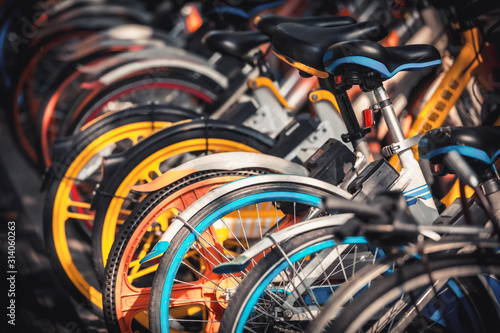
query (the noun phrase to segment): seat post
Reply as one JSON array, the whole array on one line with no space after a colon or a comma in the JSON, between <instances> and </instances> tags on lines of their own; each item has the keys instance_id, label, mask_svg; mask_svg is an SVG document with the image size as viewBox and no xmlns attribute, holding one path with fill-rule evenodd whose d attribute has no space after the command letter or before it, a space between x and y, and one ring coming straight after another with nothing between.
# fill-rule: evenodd
<instances>
[{"instance_id":1,"label":"seat post","mask_svg":"<svg viewBox=\"0 0 500 333\"><path fill-rule=\"evenodd\" d=\"M396 114L391 100L382 84L372 90L376 101L379 107L385 121L394 144L404 141L405 137L402 129ZM413 155L412 151L408 149L399 153L398 154L402 167L409 169L415 168L415 164L419 165L418 164Z\"/></svg>"},{"instance_id":2,"label":"seat post","mask_svg":"<svg viewBox=\"0 0 500 333\"><path fill-rule=\"evenodd\" d=\"M379 106L392 138L393 142L396 143L405 140L405 137L401 127L398 119L395 113L393 105L383 85L381 85L374 89L373 92L376 101Z\"/></svg>"}]
</instances>

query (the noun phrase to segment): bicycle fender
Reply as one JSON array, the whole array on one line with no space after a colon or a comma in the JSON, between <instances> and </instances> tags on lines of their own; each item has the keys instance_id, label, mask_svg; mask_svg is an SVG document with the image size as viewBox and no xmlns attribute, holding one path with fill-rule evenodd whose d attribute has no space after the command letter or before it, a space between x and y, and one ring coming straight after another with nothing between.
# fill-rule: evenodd
<instances>
[{"instance_id":1,"label":"bicycle fender","mask_svg":"<svg viewBox=\"0 0 500 333\"><path fill-rule=\"evenodd\" d=\"M167 251L170 243L173 239L185 225L190 229L189 220L201 209L217 198L225 194L248 185L256 185L271 182L278 182L302 184L307 183L313 186L324 189L338 196L349 199L351 194L335 186L319 180L303 176L271 174L273 175L264 175L241 179L230 183L215 189L199 199L176 217L149 254L144 257L140 262L141 264L161 256Z\"/></svg>"},{"instance_id":2,"label":"bicycle fender","mask_svg":"<svg viewBox=\"0 0 500 333\"><path fill-rule=\"evenodd\" d=\"M151 59L157 59L161 58L161 54L163 54L163 58L175 57L180 58L188 57L189 60L197 61L201 64L208 64L200 57L190 54L186 51L177 47L165 46L159 47L161 48L148 49L132 52L124 52L107 58L97 63L92 63L79 66L79 71L86 74L99 76L104 75L105 71L110 70L119 65L121 66L131 62L140 61Z\"/></svg>"},{"instance_id":3,"label":"bicycle fender","mask_svg":"<svg viewBox=\"0 0 500 333\"><path fill-rule=\"evenodd\" d=\"M233 261L220 264L213 268L213 272L218 274L233 273L239 272L243 270L251 263L252 259L261 254L275 245L280 243L292 237L311 231L336 226L340 226L350 219L354 217L354 214L345 214L322 217L309 220L300 223L270 234L253 245L233 260Z\"/></svg>"},{"instance_id":4,"label":"bicycle fender","mask_svg":"<svg viewBox=\"0 0 500 333\"><path fill-rule=\"evenodd\" d=\"M107 73L98 79L97 82L105 86L124 78L132 73L136 72L152 70L156 70L160 68L180 68L201 74L209 78L213 81L218 83L222 88L227 89L229 85L226 77L208 65L188 59L188 53L182 58L173 58L153 59L138 61L126 64L118 68ZM162 50L160 49L152 50L154 51Z\"/></svg>"},{"instance_id":5,"label":"bicycle fender","mask_svg":"<svg viewBox=\"0 0 500 333\"><path fill-rule=\"evenodd\" d=\"M166 46L166 43L171 46L178 44L175 39L171 38L166 34L160 31L155 30L151 27L135 24L128 24L110 28L104 31L100 32L74 44L63 46L61 51L68 52L76 58L80 58L83 55L88 55L93 53L87 49L102 49L103 46L109 47L113 45L135 45L136 43L150 45L159 45Z\"/></svg>"},{"instance_id":6,"label":"bicycle fender","mask_svg":"<svg viewBox=\"0 0 500 333\"><path fill-rule=\"evenodd\" d=\"M281 174L289 174L303 176L308 176L309 172L306 168L298 164L273 156L263 154L244 152L230 152L211 155L203 156L187 162L179 166L168 171L151 182L145 184L132 186L131 190L142 193L149 193L165 187L182 178L197 172L209 170L234 170L254 168L265 168Z\"/></svg>"},{"instance_id":7,"label":"bicycle fender","mask_svg":"<svg viewBox=\"0 0 500 333\"><path fill-rule=\"evenodd\" d=\"M66 62L77 61L85 57L90 56L98 52L108 52L110 53L118 49L122 49L122 52L127 52L133 50L135 51L155 47L162 47L163 45L160 41L150 40L152 41L142 40L135 40L131 41L116 39L111 39L107 40L103 40L95 41L92 43L85 41L81 43L87 44L86 47L77 49L67 49L66 52L60 55L59 59Z\"/></svg>"}]
</instances>

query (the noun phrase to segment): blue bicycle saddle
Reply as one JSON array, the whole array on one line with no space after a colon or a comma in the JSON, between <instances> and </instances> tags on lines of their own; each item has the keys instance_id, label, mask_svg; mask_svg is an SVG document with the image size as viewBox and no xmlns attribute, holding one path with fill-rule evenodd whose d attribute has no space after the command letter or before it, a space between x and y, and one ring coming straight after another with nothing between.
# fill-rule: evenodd
<instances>
[{"instance_id":1,"label":"blue bicycle saddle","mask_svg":"<svg viewBox=\"0 0 500 333\"><path fill-rule=\"evenodd\" d=\"M435 66L441 64L441 57L436 48L430 45L409 45L393 47L385 47L375 42L364 40L356 40L338 43L329 47L325 53L323 58L325 70L332 74L341 74L343 66L348 64L357 66L364 70L377 72L385 79L390 78L401 71L412 71Z\"/></svg>"}]
</instances>

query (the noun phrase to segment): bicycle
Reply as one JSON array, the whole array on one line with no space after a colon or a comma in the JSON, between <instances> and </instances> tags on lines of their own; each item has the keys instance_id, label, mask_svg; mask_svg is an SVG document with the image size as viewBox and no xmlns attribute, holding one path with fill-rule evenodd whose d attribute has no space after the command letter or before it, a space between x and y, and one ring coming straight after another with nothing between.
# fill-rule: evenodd
<instances>
[{"instance_id":1,"label":"bicycle","mask_svg":"<svg viewBox=\"0 0 500 333\"><path fill-rule=\"evenodd\" d=\"M92 280L85 271L92 271L92 265L85 261L86 257L79 249L73 249L69 244L70 240L90 239L90 229L94 218L91 208L91 200L93 196L94 186L101 181L102 175L100 166L102 157L113 152L125 151L145 137L176 122L192 118L194 114L181 110L176 110L168 106L153 105L146 107L133 108L119 113L108 113L85 128L76 136L58 143L57 148L54 155L55 159L52 167L44 179L42 189L47 191L44 206L44 234L46 242L47 253L56 272L73 296L82 294L95 299L93 290L98 283ZM90 283L86 284L84 279L89 279Z\"/></svg>"},{"instance_id":2,"label":"bicycle","mask_svg":"<svg viewBox=\"0 0 500 333\"><path fill-rule=\"evenodd\" d=\"M452 65L440 80L439 84L415 118L408 133L411 137L442 126L460 97L465 91L477 99L476 92L470 92L468 87L477 85L477 70L487 65L484 60L485 43L494 31L495 25L483 34L479 16L493 12L499 5L483 1L479 1L475 3L457 2L453 8L457 13L453 18L457 21L460 28L460 34L463 44ZM452 188L442 199L443 204L449 205L456 198L460 196L457 181ZM399 164L395 156L391 156L390 163L397 168ZM413 148L414 155L419 159L417 151ZM481 125L477 122L468 125Z\"/></svg>"},{"instance_id":3,"label":"bicycle","mask_svg":"<svg viewBox=\"0 0 500 333\"><path fill-rule=\"evenodd\" d=\"M222 320L221 331L230 332L252 331L262 327L277 326L293 330L303 330L310 321L316 319L308 327L307 332L320 332L332 325L331 331L348 332L347 323L370 328L375 331L405 326L418 315L421 320L424 307L432 304L430 298L418 296L428 294L430 286L424 294L418 294L405 303L398 299L404 284L411 283L406 273L421 274L421 279L436 278L434 267L446 272L444 267L452 268L451 278L459 277L455 267L485 262L477 257L485 254L478 249L496 248L498 240L487 238L493 233L498 233L498 214L500 210L496 191L491 189L499 181L492 168L498 144L488 140L491 135L499 132L498 128L443 128L427 132L419 147L421 155L431 158L432 162L443 164L443 157L450 150L463 155L481 177L474 177L464 172L468 168L458 165L462 177L481 194L483 189L489 200L480 200L485 204L487 214L476 206L469 207L474 213L474 225L467 225L467 217L457 203L445 210L434 226L420 226L406 222L394 209L405 212L405 205L384 203L389 197L375 199L379 207L365 207L329 200L325 203L327 209L342 212L353 212L355 217L338 215L317 222L312 220L295 227L272 234L229 264L220 265L215 271L225 273L243 270L256 255L263 255L271 245L276 248L258 262L231 297L231 303ZM469 300L468 307L479 306L486 315L472 318L467 327L489 329L494 321L496 300L492 299L491 308L478 303L490 300L486 289L479 299ZM461 292L459 287L440 277L433 293L448 285L456 293ZM426 319L438 326L443 324L438 314L427 308ZM455 322L463 326L468 318L453 318L445 323L457 329ZM375 307L383 312L378 323L374 323L371 316L379 312L368 310ZM385 307L376 306L383 297L391 298L395 303L383 303ZM384 286L396 286L393 291L398 297L392 297ZM430 238L425 244L417 240L418 235ZM458 301L452 296L445 300L452 306ZM483 228L488 219L492 221L494 228ZM407 310L412 304L419 304L419 310ZM319 316L317 309L326 303ZM354 245L366 251L356 252ZM357 299L361 295L368 294L362 301ZM456 167L458 155L451 165ZM462 307L468 301L459 301ZM456 258L463 251L463 258ZM363 320L363 325L355 323ZM494 290L495 282L490 287Z\"/></svg>"},{"instance_id":4,"label":"bicycle","mask_svg":"<svg viewBox=\"0 0 500 333\"><path fill-rule=\"evenodd\" d=\"M432 247L435 246L450 252L447 263L443 263L443 258L438 257L436 262L430 258L423 257L418 263L396 273L395 277L390 276L377 285L380 291L390 284L399 286L400 290L399 295L400 299L408 297L401 293L410 293L427 288L429 297L422 297L417 294L405 305L398 301L400 308L393 307L393 314L377 324L381 327L387 325L396 327L400 330L408 326L409 322L417 320L417 316L422 318L422 314L428 319L429 306L435 296L439 306L444 309L448 302L437 294L443 293L440 289L454 281L457 277L470 276L480 282L475 285L485 289L487 294L483 294L480 300L480 304L474 303L485 315L483 321L473 321L470 330L480 331L489 330L497 315L495 312L498 307L498 295L495 291L497 283L494 275L489 275L485 272L498 269L498 263L494 263L492 267L484 267L489 258L494 259L497 255L495 250L490 249L497 247L498 239L491 237L487 239L477 239L478 232L474 236L464 239L458 239L456 248L459 254L451 247L447 248L439 244L419 245L418 253L432 252ZM430 158L442 163L444 152L442 147L449 147L451 151L444 164L459 175L461 180L475 189L488 213L488 217L493 227L490 232L498 236L498 205L497 194L490 189L492 184L498 184L498 177L490 171L495 170L494 161L496 156L490 153L491 149L497 145L482 141L483 145L478 149L486 149L482 157L480 154L471 155L466 153L464 148L453 146L453 140L458 141L465 139L461 134L468 132L475 139L484 140L484 136L476 131L471 132L470 129L459 129L454 133L453 128L447 141L432 135L439 135L439 131L430 131L429 140L438 139L437 146L433 147L424 142L423 149L419 149L422 156L431 152ZM351 298L362 283L357 277L358 281L347 284L339 299L332 299L325 307L325 312L318 317L318 327L327 327L334 317L339 317L338 322L331 327L331 331L340 327L347 330L348 321L362 329L363 324L354 324L350 318L341 319L338 315L341 310L342 297L345 301L345 292L349 293ZM454 323L447 318L448 313L444 313L441 317L432 318L436 326L455 327ZM423 263L425 267L425 272L420 279L406 274L414 274ZM360 298L367 299L368 295L376 293L376 289L361 293ZM354 301L346 310L360 302L356 297ZM406 313L407 319L401 319L400 313ZM391 282L397 275L400 282ZM470 314L472 310L468 310L465 315ZM488 156L488 160L483 160L484 156ZM445 273L452 270L454 274ZM379 311L386 312L381 307ZM469 242L474 245L468 247ZM315 329L311 331L320 331L320 329ZM428 287L429 283L435 286ZM484 235L489 237L489 232Z\"/></svg>"}]
</instances>

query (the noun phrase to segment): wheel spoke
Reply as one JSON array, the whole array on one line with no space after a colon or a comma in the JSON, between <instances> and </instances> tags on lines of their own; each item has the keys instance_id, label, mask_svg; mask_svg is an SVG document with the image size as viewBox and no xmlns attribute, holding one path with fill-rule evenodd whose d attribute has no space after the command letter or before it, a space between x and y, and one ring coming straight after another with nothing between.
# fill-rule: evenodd
<instances>
[{"instance_id":1,"label":"wheel spoke","mask_svg":"<svg viewBox=\"0 0 500 333\"><path fill-rule=\"evenodd\" d=\"M71 212L67 212L67 214L66 214L68 218L73 219L81 220L92 221L94 220L94 216L90 214L79 213Z\"/></svg>"}]
</instances>

